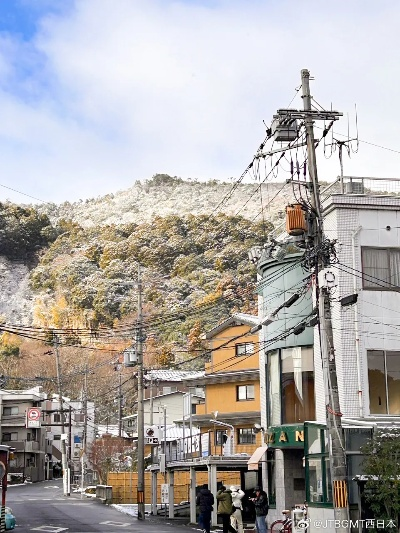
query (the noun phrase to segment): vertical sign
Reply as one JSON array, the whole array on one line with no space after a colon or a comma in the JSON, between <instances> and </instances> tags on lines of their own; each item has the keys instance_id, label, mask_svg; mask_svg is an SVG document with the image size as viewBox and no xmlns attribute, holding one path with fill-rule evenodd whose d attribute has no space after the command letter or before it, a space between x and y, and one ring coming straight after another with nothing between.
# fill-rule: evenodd
<instances>
[{"instance_id":1,"label":"vertical sign","mask_svg":"<svg viewBox=\"0 0 400 533\"><path fill-rule=\"evenodd\" d=\"M201 449L202 457L210 456L209 455L209 433L207 432L201 434Z\"/></svg>"},{"instance_id":2,"label":"vertical sign","mask_svg":"<svg viewBox=\"0 0 400 533\"><path fill-rule=\"evenodd\" d=\"M27 414L26 427L29 428L39 428L41 425L40 421L41 415L41 409L36 407L32 407L27 410Z\"/></svg>"},{"instance_id":3,"label":"vertical sign","mask_svg":"<svg viewBox=\"0 0 400 533\"><path fill-rule=\"evenodd\" d=\"M164 504L168 504L169 502L169 484L161 484L161 503Z\"/></svg>"}]
</instances>

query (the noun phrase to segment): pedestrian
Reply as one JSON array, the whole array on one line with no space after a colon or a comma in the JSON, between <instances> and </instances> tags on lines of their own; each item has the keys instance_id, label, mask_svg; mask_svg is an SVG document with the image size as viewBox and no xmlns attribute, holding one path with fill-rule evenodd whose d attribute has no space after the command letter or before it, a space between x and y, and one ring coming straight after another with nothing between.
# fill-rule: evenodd
<instances>
[{"instance_id":1,"label":"pedestrian","mask_svg":"<svg viewBox=\"0 0 400 533\"><path fill-rule=\"evenodd\" d=\"M204 484L200 490L197 496L196 500L196 504L199 508L199 525L203 533L210 533L211 514L213 510L214 499L213 495L209 489L207 484Z\"/></svg>"},{"instance_id":2,"label":"pedestrian","mask_svg":"<svg viewBox=\"0 0 400 533\"><path fill-rule=\"evenodd\" d=\"M267 494L257 485L254 490L255 497L250 500L255 504L256 520L256 528L258 533L267 533L266 518L269 510L268 499Z\"/></svg>"},{"instance_id":3,"label":"pedestrian","mask_svg":"<svg viewBox=\"0 0 400 533\"><path fill-rule=\"evenodd\" d=\"M220 489L217 493L216 498L218 501L218 506L217 513L221 516L223 527L223 533L236 533L236 530L232 526L230 522L230 517L232 513L232 498L231 491L227 489L223 484Z\"/></svg>"},{"instance_id":4,"label":"pedestrian","mask_svg":"<svg viewBox=\"0 0 400 533\"><path fill-rule=\"evenodd\" d=\"M241 489L236 487L232 485L230 488L231 491L233 511L231 515L231 523L232 527L236 528L238 533L243 533L242 506L242 500L245 494Z\"/></svg>"}]
</instances>

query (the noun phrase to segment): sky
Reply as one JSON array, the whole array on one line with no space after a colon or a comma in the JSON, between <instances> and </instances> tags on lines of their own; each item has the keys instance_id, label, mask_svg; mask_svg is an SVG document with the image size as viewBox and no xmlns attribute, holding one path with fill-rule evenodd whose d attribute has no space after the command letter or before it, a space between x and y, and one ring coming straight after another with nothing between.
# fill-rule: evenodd
<instances>
[{"instance_id":1,"label":"sky","mask_svg":"<svg viewBox=\"0 0 400 533\"><path fill-rule=\"evenodd\" d=\"M302 108L300 70L308 68L313 78L310 91L318 105L345 113L333 130L337 139L356 136L356 112L360 143L358 152L344 157L344 175L399 177L400 151L398 93L400 70L398 59L400 4L394 0L338 0L329 3L318 0L75 0L0 0L0 199L23 203L77 201L117 192L160 173L198 180L235 180L241 176L265 136L265 124L269 125L277 108ZM320 179L331 181L341 172L336 151L330 159L320 146L317 154Z\"/></svg>"}]
</instances>

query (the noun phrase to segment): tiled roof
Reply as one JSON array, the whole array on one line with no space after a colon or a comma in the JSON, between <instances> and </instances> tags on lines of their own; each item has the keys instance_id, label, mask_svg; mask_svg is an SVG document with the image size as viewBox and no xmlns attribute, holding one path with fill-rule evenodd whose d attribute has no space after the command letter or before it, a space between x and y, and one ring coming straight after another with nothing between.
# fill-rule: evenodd
<instances>
[{"instance_id":1,"label":"tiled roof","mask_svg":"<svg viewBox=\"0 0 400 533\"><path fill-rule=\"evenodd\" d=\"M156 380L164 381L179 382L185 379L192 378L200 378L204 376L204 371L185 371L171 370L165 369L167 370L151 370L146 373L144 377L145 380L150 381L151 379Z\"/></svg>"}]
</instances>

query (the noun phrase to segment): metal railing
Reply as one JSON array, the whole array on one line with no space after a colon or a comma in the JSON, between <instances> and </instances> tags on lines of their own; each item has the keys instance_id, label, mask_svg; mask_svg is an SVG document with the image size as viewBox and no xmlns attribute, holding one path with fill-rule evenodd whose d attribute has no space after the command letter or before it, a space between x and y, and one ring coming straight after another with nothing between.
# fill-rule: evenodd
<instances>
[{"instance_id":1,"label":"metal railing","mask_svg":"<svg viewBox=\"0 0 400 533\"><path fill-rule=\"evenodd\" d=\"M236 443L234 448L235 452L234 454L231 453L232 447L232 443L226 443L216 442L214 432L211 430L206 433L180 438L173 442L168 442L164 451L164 442L160 443L161 449L161 453L166 455L166 462L181 461L190 460L198 458L211 456L224 457L230 457L251 456L257 447L257 443ZM156 456L154 463L158 464L158 459Z\"/></svg>"}]
</instances>

